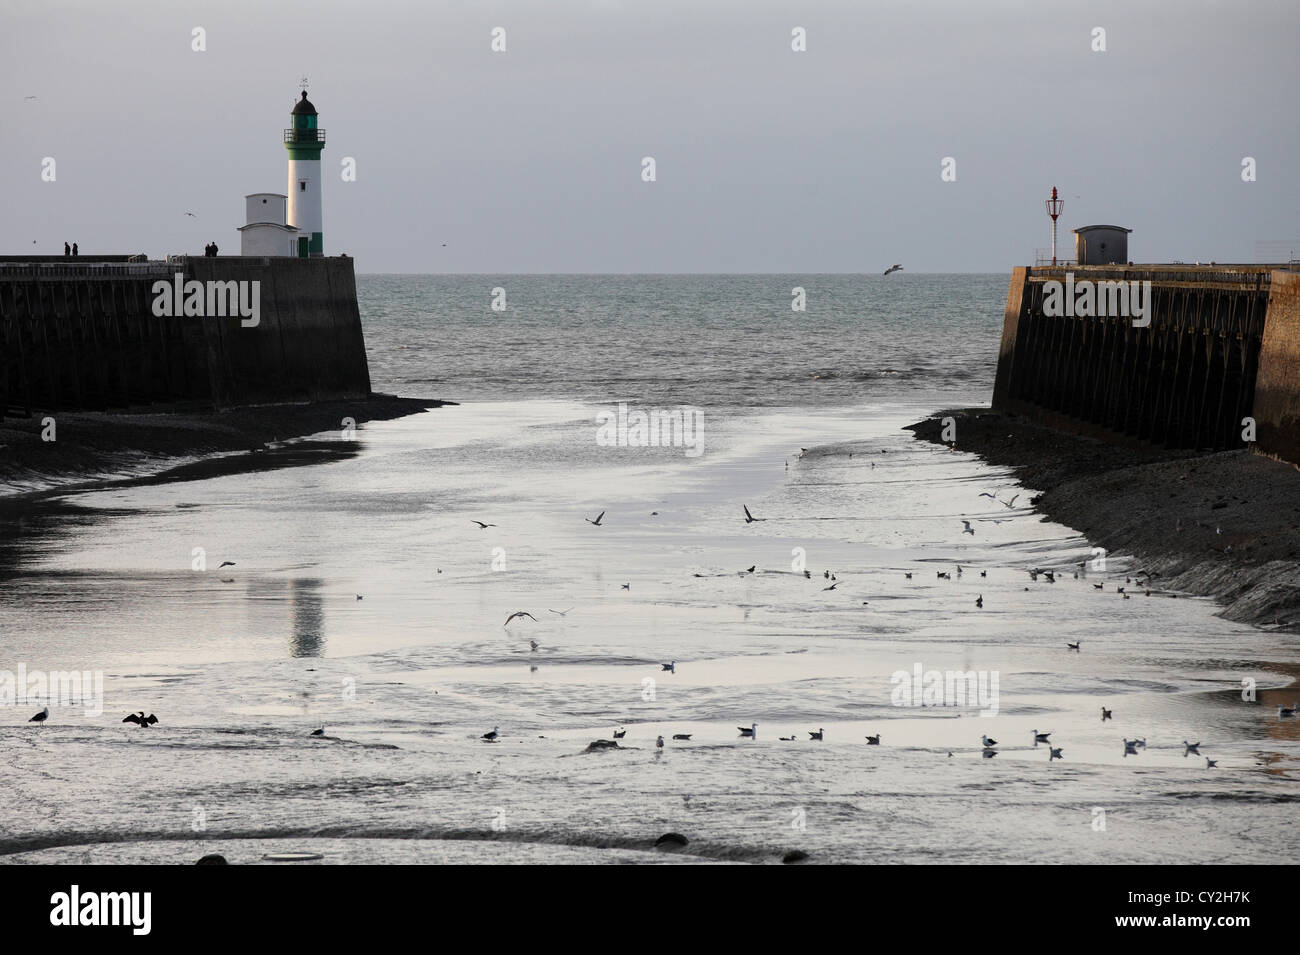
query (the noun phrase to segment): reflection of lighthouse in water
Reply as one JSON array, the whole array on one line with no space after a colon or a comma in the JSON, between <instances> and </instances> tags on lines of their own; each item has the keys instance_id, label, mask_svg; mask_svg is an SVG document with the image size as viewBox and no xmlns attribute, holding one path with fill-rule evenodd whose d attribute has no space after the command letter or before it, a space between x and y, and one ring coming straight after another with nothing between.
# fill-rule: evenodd
<instances>
[{"instance_id":1,"label":"reflection of lighthouse in water","mask_svg":"<svg viewBox=\"0 0 1300 955\"><path fill-rule=\"evenodd\" d=\"M317 127L318 115L304 88L300 101L293 108L291 115L291 128L284 130L284 142L289 154L287 191L288 197L287 223L299 231L297 255L303 257L323 255L323 238L320 158L325 142L325 131Z\"/></svg>"},{"instance_id":2,"label":"reflection of lighthouse in water","mask_svg":"<svg viewBox=\"0 0 1300 955\"><path fill-rule=\"evenodd\" d=\"M289 596L292 616L291 627L290 653L293 658L318 657L323 654L325 641L323 605L320 592L321 581L314 579L294 579L289 582Z\"/></svg>"}]
</instances>

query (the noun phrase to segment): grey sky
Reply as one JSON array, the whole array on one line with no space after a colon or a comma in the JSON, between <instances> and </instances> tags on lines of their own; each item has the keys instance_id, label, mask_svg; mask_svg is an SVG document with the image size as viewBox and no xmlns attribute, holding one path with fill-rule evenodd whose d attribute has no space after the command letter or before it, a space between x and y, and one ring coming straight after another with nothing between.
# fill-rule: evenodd
<instances>
[{"instance_id":1,"label":"grey sky","mask_svg":"<svg viewBox=\"0 0 1300 955\"><path fill-rule=\"evenodd\" d=\"M1294 2L866 2L535 0L520 2L71 3L6 0L0 8L0 251L60 251L66 239L89 251L198 252L209 239L236 254L246 192L285 192L287 159L280 135L304 74L328 137L323 159L325 252L353 254L361 272L874 272L898 260L912 271L1004 271L1050 242L1043 201L1054 183L1066 199L1060 242L1070 249L1072 227L1093 223L1126 224L1135 261L1251 261L1257 240L1300 240L1299 135L1294 121L1300 5ZM490 52L490 30L506 28L508 52ZM657 182L641 182L641 157L657 159ZM940 160L955 157L957 182L940 182ZM793 27L807 28L808 51L791 52ZM357 182L339 180L344 156L356 157ZM1258 182L1241 181L1244 156L1258 160ZM1107 52L1091 52L1091 30L1106 28ZM45 155L57 160L57 182L39 178ZM191 29L206 29L207 52L191 51Z\"/></svg>"}]
</instances>

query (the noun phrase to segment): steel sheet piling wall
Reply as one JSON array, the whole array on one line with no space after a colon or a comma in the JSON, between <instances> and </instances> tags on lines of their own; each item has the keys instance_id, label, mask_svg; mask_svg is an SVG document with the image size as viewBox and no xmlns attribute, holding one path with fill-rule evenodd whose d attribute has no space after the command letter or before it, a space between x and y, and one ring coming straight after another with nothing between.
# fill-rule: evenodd
<instances>
[{"instance_id":1,"label":"steel sheet piling wall","mask_svg":"<svg viewBox=\"0 0 1300 955\"><path fill-rule=\"evenodd\" d=\"M1220 450L1245 448L1242 420L1249 415L1257 420L1257 450L1300 463L1300 274L1274 270L1266 266L1167 266L1016 268L1011 277L993 397L993 407L1023 413L1050 424L1113 441L1145 441L1169 447ZM1046 281L1064 281L1068 270L1079 281L1151 281L1150 326L1134 329L1131 318L1122 316L1054 317L1043 314Z\"/></svg>"},{"instance_id":2,"label":"steel sheet piling wall","mask_svg":"<svg viewBox=\"0 0 1300 955\"><path fill-rule=\"evenodd\" d=\"M206 406L220 409L247 404L366 397L371 391L351 258L189 258L177 264L131 264L26 262L0 259L0 416L64 410L109 410L155 406ZM260 282L260 321L256 327L242 327L240 317L155 317L153 282L172 279L179 270L184 280Z\"/></svg>"}]
</instances>

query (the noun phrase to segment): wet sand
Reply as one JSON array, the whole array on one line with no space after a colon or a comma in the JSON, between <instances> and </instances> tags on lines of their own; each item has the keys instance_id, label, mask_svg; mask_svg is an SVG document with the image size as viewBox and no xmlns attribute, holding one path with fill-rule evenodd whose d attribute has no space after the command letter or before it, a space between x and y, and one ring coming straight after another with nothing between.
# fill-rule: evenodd
<instances>
[{"instance_id":1,"label":"wet sand","mask_svg":"<svg viewBox=\"0 0 1300 955\"><path fill-rule=\"evenodd\" d=\"M234 464L229 455L266 451L280 441L334 430L343 449L352 443L342 438L344 418L358 423L389 420L450 404L440 400L373 394L368 399L243 407L221 412L199 409L186 409L140 413L50 413L55 425L55 441L42 440L44 412L25 419L0 418L0 508L29 505L32 493L89 489L103 480L156 475L170 469L184 467L184 479L199 479L243 469L261 469L261 462L250 459ZM285 460L279 466L308 462Z\"/></svg>"},{"instance_id":2,"label":"wet sand","mask_svg":"<svg viewBox=\"0 0 1300 955\"><path fill-rule=\"evenodd\" d=\"M976 454L989 463L1010 468L1017 482L1039 492L1028 501L1046 518L1073 528L1110 554L1132 554L1140 568L1154 572L1161 588L1212 597L1223 605L1223 618L1262 627L1300 632L1300 468L1247 451L1203 453L1142 447L1121 447L1040 426L1020 416L977 408L942 411L907 428L923 440L941 444L942 418L955 417L958 450Z\"/></svg>"}]
</instances>

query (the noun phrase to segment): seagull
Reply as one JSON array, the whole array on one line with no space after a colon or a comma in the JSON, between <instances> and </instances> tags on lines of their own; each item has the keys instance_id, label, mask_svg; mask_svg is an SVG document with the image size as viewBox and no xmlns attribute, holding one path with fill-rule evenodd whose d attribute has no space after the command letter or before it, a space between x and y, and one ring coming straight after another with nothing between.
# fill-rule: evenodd
<instances>
[{"instance_id":1,"label":"seagull","mask_svg":"<svg viewBox=\"0 0 1300 955\"><path fill-rule=\"evenodd\" d=\"M877 734L873 736L869 735L865 737L868 745L880 745L881 738L881 734Z\"/></svg>"},{"instance_id":2,"label":"seagull","mask_svg":"<svg viewBox=\"0 0 1300 955\"><path fill-rule=\"evenodd\" d=\"M997 745L997 741L988 737L987 735L982 735L982 743L985 748L992 748Z\"/></svg>"},{"instance_id":3,"label":"seagull","mask_svg":"<svg viewBox=\"0 0 1300 955\"><path fill-rule=\"evenodd\" d=\"M792 735L788 737L779 737L778 739L781 741L797 741L797 737L792 733Z\"/></svg>"},{"instance_id":4,"label":"seagull","mask_svg":"<svg viewBox=\"0 0 1300 955\"><path fill-rule=\"evenodd\" d=\"M38 97L34 95L30 95L23 98L26 100L36 100Z\"/></svg>"},{"instance_id":5,"label":"seagull","mask_svg":"<svg viewBox=\"0 0 1300 955\"><path fill-rule=\"evenodd\" d=\"M885 276L897 271L903 270L903 266L900 264L894 264L886 270L883 274Z\"/></svg>"},{"instance_id":6,"label":"seagull","mask_svg":"<svg viewBox=\"0 0 1300 955\"><path fill-rule=\"evenodd\" d=\"M1080 651L1081 641L1075 643L1071 643L1067 642L1067 649L1069 650Z\"/></svg>"},{"instance_id":7,"label":"seagull","mask_svg":"<svg viewBox=\"0 0 1300 955\"><path fill-rule=\"evenodd\" d=\"M491 741L496 741L499 735L499 727L495 726L491 732L483 734L480 739Z\"/></svg>"},{"instance_id":8,"label":"seagull","mask_svg":"<svg viewBox=\"0 0 1300 955\"><path fill-rule=\"evenodd\" d=\"M1133 741L1131 742L1126 739L1124 741L1124 757L1130 754L1137 755L1137 742Z\"/></svg>"},{"instance_id":9,"label":"seagull","mask_svg":"<svg viewBox=\"0 0 1300 955\"><path fill-rule=\"evenodd\" d=\"M753 574L756 569L756 565L753 565L746 570L742 572L744 573Z\"/></svg>"},{"instance_id":10,"label":"seagull","mask_svg":"<svg viewBox=\"0 0 1300 955\"><path fill-rule=\"evenodd\" d=\"M1093 585L1095 589L1100 590L1104 590L1104 583L1098 583Z\"/></svg>"},{"instance_id":11,"label":"seagull","mask_svg":"<svg viewBox=\"0 0 1300 955\"><path fill-rule=\"evenodd\" d=\"M1052 733L1039 733L1035 728L1033 731L1035 745L1040 742L1049 743L1049 737Z\"/></svg>"},{"instance_id":12,"label":"seagull","mask_svg":"<svg viewBox=\"0 0 1300 955\"><path fill-rule=\"evenodd\" d=\"M358 594L354 596L357 601L360 601L364 599L362 595Z\"/></svg>"},{"instance_id":13,"label":"seagull","mask_svg":"<svg viewBox=\"0 0 1300 955\"><path fill-rule=\"evenodd\" d=\"M973 528L968 520L962 520L964 527L963 533L968 533L974 536L974 530Z\"/></svg>"},{"instance_id":14,"label":"seagull","mask_svg":"<svg viewBox=\"0 0 1300 955\"><path fill-rule=\"evenodd\" d=\"M912 572L905 572L905 579L912 579L913 575Z\"/></svg>"},{"instance_id":15,"label":"seagull","mask_svg":"<svg viewBox=\"0 0 1300 955\"><path fill-rule=\"evenodd\" d=\"M584 518L585 521L595 526L601 526L601 522L606 512L602 511L595 520L588 519Z\"/></svg>"},{"instance_id":16,"label":"seagull","mask_svg":"<svg viewBox=\"0 0 1300 955\"><path fill-rule=\"evenodd\" d=\"M219 565L219 569L229 566L234 566L237 564L232 561L224 561Z\"/></svg>"},{"instance_id":17,"label":"seagull","mask_svg":"<svg viewBox=\"0 0 1300 955\"><path fill-rule=\"evenodd\" d=\"M1198 748L1200 744L1199 742L1192 744L1184 740L1183 744L1185 748L1184 758L1191 753L1196 753L1198 756L1201 755Z\"/></svg>"},{"instance_id":18,"label":"seagull","mask_svg":"<svg viewBox=\"0 0 1300 955\"><path fill-rule=\"evenodd\" d=\"M1217 767L1218 761L1216 760L1212 760L1206 757L1206 769Z\"/></svg>"},{"instance_id":19,"label":"seagull","mask_svg":"<svg viewBox=\"0 0 1300 955\"><path fill-rule=\"evenodd\" d=\"M310 735L312 737L323 737L325 734L325 729L323 723L319 728L313 731Z\"/></svg>"},{"instance_id":20,"label":"seagull","mask_svg":"<svg viewBox=\"0 0 1300 955\"><path fill-rule=\"evenodd\" d=\"M528 612L522 611L517 611L509 616L503 625L506 626L514 619L522 617L527 617L535 622L536 622L536 618Z\"/></svg>"},{"instance_id":21,"label":"seagull","mask_svg":"<svg viewBox=\"0 0 1300 955\"><path fill-rule=\"evenodd\" d=\"M1011 498L1009 502L1002 502L1008 509L1013 508L1015 500L1021 495L1017 494Z\"/></svg>"},{"instance_id":22,"label":"seagull","mask_svg":"<svg viewBox=\"0 0 1300 955\"><path fill-rule=\"evenodd\" d=\"M667 664L661 664L661 670L663 671L675 673L675 660Z\"/></svg>"},{"instance_id":23,"label":"seagull","mask_svg":"<svg viewBox=\"0 0 1300 955\"><path fill-rule=\"evenodd\" d=\"M656 748L660 749L664 748L664 738L662 735L658 735L656 743Z\"/></svg>"},{"instance_id":24,"label":"seagull","mask_svg":"<svg viewBox=\"0 0 1300 955\"><path fill-rule=\"evenodd\" d=\"M476 524L482 529L486 529L490 527L497 527L497 525L485 523L477 520L472 520L471 522Z\"/></svg>"},{"instance_id":25,"label":"seagull","mask_svg":"<svg viewBox=\"0 0 1300 955\"><path fill-rule=\"evenodd\" d=\"M1277 708L1279 718L1290 716L1294 716L1300 714L1300 706L1293 702L1293 704L1289 708L1279 704Z\"/></svg>"},{"instance_id":26,"label":"seagull","mask_svg":"<svg viewBox=\"0 0 1300 955\"><path fill-rule=\"evenodd\" d=\"M193 217L197 218L197 217L194 213L190 211L187 211L183 214L189 217Z\"/></svg>"},{"instance_id":27,"label":"seagull","mask_svg":"<svg viewBox=\"0 0 1300 955\"><path fill-rule=\"evenodd\" d=\"M1135 742L1137 746L1144 749L1148 746L1145 738L1135 738Z\"/></svg>"},{"instance_id":28,"label":"seagull","mask_svg":"<svg viewBox=\"0 0 1300 955\"><path fill-rule=\"evenodd\" d=\"M751 523L756 521L767 520L763 519L754 518L746 505L742 505L745 515L745 523Z\"/></svg>"},{"instance_id":29,"label":"seagull","mask_svg":"<svg viewBox=\"0 0 1300 955\"><path fill-rule=\"evenodd\" d=\"M630 582L626 582L621 585L621 589L630 591Z\"/></svg>"},{"instance_id":30,"label":"seagull","mask_svg":"<svg viewBox=\"0 0 1300 955\"><path fill-rule=\"evenodd\" d=\"M944 572L937 572L937 578L951 580L951 574Z\"/></svg>"},{"instance_id":31,"label":"seagull","mask_svg":"<svg viewBox=\"0 0 1300 955\"><path fill-rule=\"evenodd\" d=\"M1062 748L1053 748L1049 747L1049 762L1056 759L1063 759L1062 752Z\"/></svg>"},{"instance_id":32,"label":"seagull","mask_svg":"<svg viewBox=\"0 0 1300 955\"><path fill-rule=\"evenodd\" d=\"M750 728L738 727L741 736L744 737L756 739L756 723L753 723Z\"/></svg>"},{"instance_id":33,"label":"seagull","mask_svg":"<svg viewBox=\"0 0 1300 955\"><path fill-rule=\"evenodd\" d=\"M530 640L530 650L535 651L539 648L539 644L534 640Z\"/></svg>"},{"instance_id":34,"label":"seagull","mask_svg":"<svg viewBox=\"0 0 1300 955\"><path fill-rule=\"evenodd\" d=\"M152 713L145 717L142 718L139 725L146 726L157 724L159 722L157 717Z\"/></svg>"},{"instance_id":35,"label":"seagull","mask_svg":"<svg viewBox=\"0 0 1300 955\"><path fill-rule=\"evenodd\" d=\"M827 591L834 590L838 586L838 582L832 583L829 587L823 588L823 591Z\"/></svg>"},{"instance_id":36,"label":"seagull","mask_svg":"<svg viewBox=\"0 0 1300 955\"><path fill-rule=\"evenodd\" d=\"M983 608L983 599L981 593L977 599L976 604L977 608Z\"/></svg>"},{"instance_id":37,"label":"seagull","mask_svg":"<svg viewBox=\"0 0 1300 955\"><path fill-rule=\"evenodd\" d=\"M981 492L979 496L983 497L987 497L993 500L1000 500L993 493L985 492Z\"/></svg>"},{"instance_id":38,"label":"seagull","mask_svg":"<svg viewBox=\"0 0 1300 955\"><path fill-rule=\"evenodd\" d=\"M1101 719L1104 723L1107 719L1112 719L1112 711L1101 706Z\"/></svg>"},{"instance_id":39,"label":"seagull","mask_svg":"<svg viewBox=\"0 0 1300 955\"><path fill-rule=\"evenodd\" d=\"M673 740L690 741L692 734L674 734L672 737Z\"/></svg>"},{"instance_id":40,"label":"seagull","mask_svg":"<svg viewBox=\"0 0 1300 955\"><path fill-rule=\"evenodd\" d=\"M627 732L624 728L623 730L615 730L613 733L613 739L620 739L625 737Z\"/></svg>"},{"instance_id":41,"label":"seagull","mask_svg":"<svg viewBox=\"0 0 1300 955\"><path fill-rule=\"evenodd\" d=\"M810 739L820 741L824 739L824 728L819 728L819 730L815 732L809 732Z\"/></svg>"},{"instance_id":42,"label":"seagull","mask_svg":"<svg viewBox=\"0 0 1300 955\"><path fill-rule=\"evenodd\" d=\"M139 711L136 713L130 713L127 717L123 718L121 722L126 723L133 723L137 725L144 725L144 711Z\"/></svg>"},{"instance_id":43,"label":"seagull","mask_svg":"<svg viewBox=\"0 0 1300 955\"><path fill-rule=\"evenodd\" d=\"M42 723L48 719L49 713L49 709L47 705L42 711L36 714L27 721L30 722Z\"/></svg>"}]
</instances>

